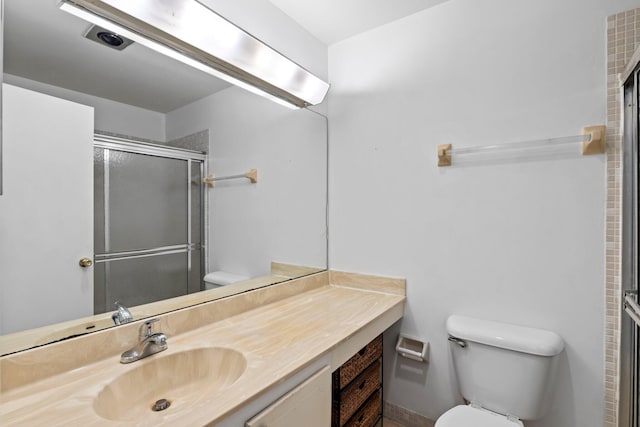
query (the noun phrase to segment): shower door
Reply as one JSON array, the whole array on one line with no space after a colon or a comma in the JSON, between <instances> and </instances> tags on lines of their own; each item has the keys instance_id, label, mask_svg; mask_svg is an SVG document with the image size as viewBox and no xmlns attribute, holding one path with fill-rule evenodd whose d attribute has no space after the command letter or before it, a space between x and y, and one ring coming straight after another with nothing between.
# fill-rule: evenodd
<instances>
[{"instance_id":1,"label":"shower door","mask_svg":"<svg viewBox=\"0 0 640 427\"><path fill-rule=\"evenodd\" d=\"M624 291L623 298L624 302L621 323L621 332L620 355L621 359L620 392L620 427L640 427L640 310L638 290L639 223L638 208L638 170L639 154L638 143L640 131L639 107L640 101L640 65L631 74L624 87L624 129L623 142L624 146L623 163L623 212L622 235L622 284Z\"/></svg>"},{"instance_id":2,"label":"shower door","mask_svg":"<svg viewBox=\"0 0 640 427\"><path fill-rule=\"evenodd\" d=\"M94 205L95 209L94 238L95 245L94 308L95 314L113 310L115 301L130 307L201 291L203 249L202 227L204 154L191 151L97 135L94 141Z\"/></svg>"}]
</instances>

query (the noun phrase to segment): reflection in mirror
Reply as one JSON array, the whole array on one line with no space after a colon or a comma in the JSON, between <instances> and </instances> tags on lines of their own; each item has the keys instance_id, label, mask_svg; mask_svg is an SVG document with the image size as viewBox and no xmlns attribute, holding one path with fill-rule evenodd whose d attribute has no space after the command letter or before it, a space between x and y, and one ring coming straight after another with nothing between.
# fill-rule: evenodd
<instances>
[{"instance_id":1,"label":"reflection in mirror","mask_svg":"<svg viewBox=\"0 0 640 427\"><path fill-rule=\"evenodd\" d=\"M144 0L133 2L126 0L60 0L61 9L101 27L95 33L99 41L119 50L134 41L228 82L265 97L289 108L300 108L322 103L330 85L305 69L219 15L200 0L165 0L160 4L154 0Z\"/></svg>"},{"instance_id":2,"label":"reflection in mirror","mask_svg":"<svg viewBox=\"0 0 640 427\"><path fill-rule=\"evenodd\" d=\"M116 301L128 308L136 320L326 269L326 119L308 110L289 110L134 43L118 51L83 36L92 31L91 24L57 9L55 0L4 0L3 148L4 154L4 193L0 198L0 317L0 353L5 354L110 327ZM218 177L241 174L255 168L259 172L256 184L247 179L219 180L211 188L203 184L203 177L212 174ZM113 36L101 37L113 43Z\"/></svg>"}]
</instances>

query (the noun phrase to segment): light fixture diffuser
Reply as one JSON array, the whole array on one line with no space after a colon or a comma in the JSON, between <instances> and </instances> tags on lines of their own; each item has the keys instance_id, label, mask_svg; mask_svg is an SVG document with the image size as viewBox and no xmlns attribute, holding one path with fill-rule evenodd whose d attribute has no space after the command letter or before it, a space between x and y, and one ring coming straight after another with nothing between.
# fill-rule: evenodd
<instances>
[{"instance_id":1,"label":"light fixture diffuser","mask_svg":"<svg viewBox=\"0 0 640 427\"><path fill-rule=\"evenodd\" d=\"M108 29L175 59L286 106L301 108L322 103L330 85L308 71L195 0L61 0L60 8L90 22Z\"/></svg>"}]
</instances>

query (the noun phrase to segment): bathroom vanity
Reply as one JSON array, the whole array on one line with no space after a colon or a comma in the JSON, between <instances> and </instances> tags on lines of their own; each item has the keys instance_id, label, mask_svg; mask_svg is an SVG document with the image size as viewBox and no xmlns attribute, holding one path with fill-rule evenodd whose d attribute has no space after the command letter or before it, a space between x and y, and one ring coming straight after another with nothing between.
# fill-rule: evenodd
<instances>
[{"instance_id":1,"label":"bathroom vanity","mask_svg":"<svg viewBox=\"0 0 640 427\"><path fill-rule=\"evenodd\" d=\"M376 338L403 315L405 296L405 280L335 272L322 272L298 279L172 312L159 317L156 329L168 335L168 350L129 364L120 364L120 354L137 343L140 321L58 343L5 356L0 359L1 374L0 419L4 425L195 425L239 426L259 415L277 414L277 407L307 402L328 420L331 413L331 371L334 378L345 371L345 363L367 355L367 348L379 348ZM372 361L356 374L358 381L347 381L358 389L364 377L380 371L379 354L374 351ZM369 402L380 403L378 383L370 394L361 393L364 405L355 405L356 417ZM159 412L151 409L155 402L164 398L172 404ZM288 426L286 420L263 425Z\"/></svg>"}]
</instances>

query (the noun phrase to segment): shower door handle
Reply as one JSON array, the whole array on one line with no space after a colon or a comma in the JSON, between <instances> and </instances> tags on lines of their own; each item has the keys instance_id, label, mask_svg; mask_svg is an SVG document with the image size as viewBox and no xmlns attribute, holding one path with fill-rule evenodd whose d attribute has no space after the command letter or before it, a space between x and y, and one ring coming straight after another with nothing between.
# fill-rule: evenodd
<instances>
[{"instance_id":1,"label":"shower door handle","mask_svg":"<svg viewBox=\"0 0 640 427\"><path fill-rule=\"evenodd\" d=\"M87 257L84 257L79 260L79 265L83 268L87 268L91 266L92 266L93 263L91 259Z\"/></svg>"},{"instance_id":2,"label":"shower door handle","mask_svg":"<svg viewBox=\"0 0 640 427\"><path fill-rule=\"evenodd\" d=\"M627 290L624 294L624 303L623 307L626 312L629 316L635 323L640 328L640 306L637 300L638 290Z\"/></svg>"}]
</instances>

